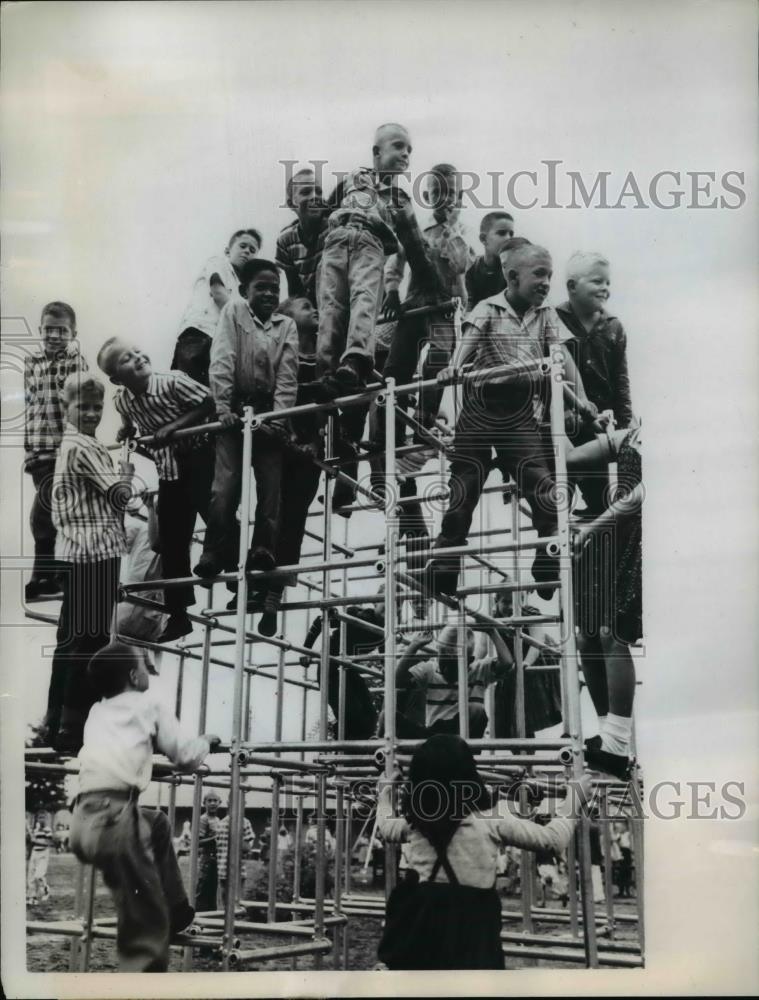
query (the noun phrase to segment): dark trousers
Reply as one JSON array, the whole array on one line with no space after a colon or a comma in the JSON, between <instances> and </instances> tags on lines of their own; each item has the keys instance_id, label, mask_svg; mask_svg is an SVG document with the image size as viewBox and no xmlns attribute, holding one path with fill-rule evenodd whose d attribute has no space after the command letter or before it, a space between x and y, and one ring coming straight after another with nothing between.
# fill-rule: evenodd
<instances>
[{"instance_id":1,"label":"dark trousers","mask_svg":"<svg viewBox=\"0 0 759 1000\"><path fill-rule=\"evenodd\" d=\"M209 335L194 327L189 327L180 333L176 343L174 355L171 364L172 369L182 371L203 385L209 386L210 355L212 339Z\"/></svg>"},{"instance_id":2,"label":"dark trousers","mask_svg":"<svg viewBox=\"0 0 759 1000\"><path fill-rule=\"evenodd\" d=\"M365 675L352 666L342 668L331 660L329 669L328 684L328 701L336 719L339 719L339 696L340 670L345 669L345 739L369 739L375 734L377 720L377 712L365 679Z\"/></svg>"},{"instance_id":3,"label":"dark trousers","mask_svg":"<svg viewBox=\"0 0 759 1000\"><path fill-rule=\"evenodd\" d=\"M167 972L172 914L186 912L189 906L173 847L169 822L163 812L140 807L127 793L104 791L80 794L73 812L71 828L71 849L81 861L92 864L102 871L105 883L112 892L117 912L117 946L120 972Z\"/></svg>"},{"instance_id":4,"label":"dark trousers","mask_svg":"<svg viewBox=\"0 0 759 1000\"><path fill-rule=\"evenodd\" d=\"M81 731L90 708L97 698L92 691L87 674L87 667L91 656L109 642L112 615L118 592L120 558L85 563L61 563L63 597L57 630L49 690L46 722L51 742L56 739L60 728L70 730L81 736Z\"/></svg>"},{"instance_id":5,"label":"dark trousers","mask_svg":"<svg viewBox=\"0 0 759 1000\"><path fill-rule=\"evenodd\" d=\"M242 432L240 428L233 428L216 436L214 476L203 553L209 554L226 569L236 568L238 560L239 526L235 516L240 499L242 475ZM282 472L282 448L268 435L262 431L253 434L252 461L257 497L251 549L262 548L274 555L276 549L277 531L279 522Z\"/></svg>"},{"instance_id":6,"label":"dark trousers","mask_svg":"<svg viewBox=\"0 0 759 1000\"><path fill-rule=\"evenodd\" d=\"M214 454L211 445L176 457L180 476L176 481L159 480L157 515L163 576L167 579L189 577L191 573L190 550L198 513L207 522L214 471ZM192 586L169 588L165 589L165 605L170 614L175 614L194 604L194 590Z\"/></svg>"},{"instance_id":7,"label":"dark trousers","mask_svg":"<svg viewBox=\"0 0 759 1000\"><path fill-rule=\"evenodd\" d=\"M195 909L199 912L217 910L218 873L215 849L211 852L204 848L199 855L198 871L195 895Z\"/></svg>"},{"instance_id":8,"label":"dark trousers","mask_svg":"<svg viewBox=\"0 0 759 1000\"><path fill-rule=\"evenodd\" d=\"M280 514L275 555L276 566L296 565L299 561L310 507L317 492L322 470L305 456L285 450L282 457L282 483L280 503ZM275 580L269 588L266 600L268 610L277 610L285 585L295 585L297 578L294 573L292 578Z\"/></svg>"},{"instance_id":9,"label":"dark trousers","mask_svg":"<svg viewBox=\"0 0 759 1000\"><path fill-rule=\"evenodd\" d=\"M531 409L531 398L525 397L521 408L498 406L485 399L481 408L464 407L456 428L450 483L451 498L448 510L442 521L437 547L461 545L465 542L495 453L495 464L505 476L514 476L520 494L529 503L535 528L540 536L549 535L556 527L556 505L552 450L547 439L543 436Z\"/></svg>"},{"instance_id":10,"label":"dark trousers","mask_svg":"<svg viewBox=\"0 0 759 1000\"><path fill-rule=\"evenodd\" d=\"M581 475L569 475L569 481L572 486L578 486L589 513L599 516L609 505L609 478L608 467L592 472L586 472ZM591 425L583 424L575 434L570 435L572 446L576 447L595 439L595 432Z\"/></svg>"},{"instance_id":11,"label":"dark trousers","mask_svg":"<svg viewBox=\"0 0 759 1000\"><path fill-rule=\"evenodd\" d=\"M30 526L34 541L34 561L32 573L33 580L55 576L60 569L54 557L56 533L51 514L52 504L51 494L54 480L55 456L49 458L39 459L27 469L32 478L36 493L30 513Z\"/></svg>"},{"instance_id":12,"label":"dark trousers","mask_svg":"<svg viewBox=\"0 0 759 1000\"><path fill-rule=\"evenodd\" d=\"M432 379L449 364L455 343L455 328L453 322L437 316L405 316L401 315L394 333L384 372L385 378L394 377L399 386L410 382L418 365L420 355L425 344L429 342L429 349L422 366L421 379ZM434 386L421 389L418 404L419 411L427 415L437 415L443 393L443 387ZM406 302L408 308L413 304Z\"/></svg>"}]
</instances>

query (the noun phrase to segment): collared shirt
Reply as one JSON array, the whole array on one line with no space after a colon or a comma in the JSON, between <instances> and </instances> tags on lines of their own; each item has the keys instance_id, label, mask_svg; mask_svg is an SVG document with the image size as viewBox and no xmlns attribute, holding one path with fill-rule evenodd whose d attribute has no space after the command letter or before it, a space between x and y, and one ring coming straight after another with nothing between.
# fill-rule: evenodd
<instances>
[{"instance_id":1,"label":"collared shirt","mask_svg":"<svg viewBox=\"0 0 759 1000\"><path fill-rule=\"evenodd\" d=\"M443 298L445 292L430 258L430 251L419 226L409 195L395 184L382 180L375 171L369 168L360 168L348 175L343 185L341 205L329 216L329 228L333 229L354 222L361 222L381 241L386 255L397 253L402 246L407 261L423 286L432 294Z\"/></svg>"},{"instance_id":2,"label":"collared shirt","mask_svg":"<svg viewBox=\"0 0 759 1000\"><path fill-rule=\"evenodd\" d=\"M42 350L26 357L24 366L25 406L25 433L24 444L27 460L40 455L53 456L60 444L64 429L65 417L61 396L62 387L68 376L76 372L88 372L88 364L79 349L79 342L74 338L51 361Z\"/></svg>"},{"instance_id":3,"label":"collared shirt","mask_svg":"<svg viewBox=\"0 0 759 1000\"><path fill-rule=\"evenodd\" d=\"M209 752L209 742L204 736L183 740L180 735L179 724L172 712L148 691L127 690L111 698L104 698L91 708L84 727L83 746L79 753L79 793L97 790L137 788L142 792L147 788L152 776L152 756L154 751L165 754L180 771L194 771Z\"/></svg>"},{"instance_id":4,"label":"collared shirt","mask_svg":"<svg viewBox=\"0 0 759 1000\"><path fill-rule=\"evenodd\" d=\"M629 427L633 416L626 350L626 334L620 321L615 317L602 312L592 329L588 332L568 301L557 307L556 311L563 324L572 335L567 342L568 349L573 354L575 363L581 375L587 397L601 411L611 409L614 413L617 426L621 429Z\"/></svg>"},{"instance_id":5,"label":"collared shirt","mask_svg":"<svg viewBox=\"0 0 759 1000\"><path fill-rule=\"evenodd\" d=\"M123 523L126 494L122 475L115 471L109 450L95 438L81 433L71 424L66 424L55 468L55 484L53 490L52 519L57 531L55 549L56 558L71 562L98 561L119 557L126 553L126 541Z\"/></svg>"},{"instance_id":6,"label":"collared shirt","mask_svg":"<svg viewBox=\"0 0 759 1000\"><path fill-rule=\"evenodd\" d=\"M416 664L410 668L409 674L416 686L426 691L426 723L428 727L439 721L449 720L458 716L458 686L447 681L440 671L437 659L429 659ZM487 657L473 661L468 668L468 704L484 706L484 698L485 688L498 679L509 669L500 662L497 657Z\"/></svg>"},{"instance_id":7,"label":"collared shirt","mask_svg":"<svg viewBox=\"0 0 759 1000\"><path fill-rule=\"evenodd\" d=\"M575 820L568 815L571 805L568 798L557 805L557 814L546 827L514 815L506 802L491 809L467 814L457 827L446 848L446 853L452 869L460 884L488 890L494 886L498 869L499 849L505 844L533 851L541 849L559 852L566 848L574 830ZM394 816L390 783L381 783L377 809L377 828L386 842L408 842L408 867L418 871L420 881L427 881L431 877L438 855L428 839L404 818ZM448 877L441 865L435 881L446 882Z\"/></svg>"},{"instance_id":8,"label":"collared shirt","mask_svg":"<svg viewBox=\"0 0 759 1000\"><path fill-rule=\"evenodd\" d=\"M298 381L298 338L296 325L292 318L275 313L264 324L251 310L247 302L240 300L228 302L222 311L216 335L212 344L209 376L211 389L219 415L238 410L246 404L278 410L295 405Z\"/></svg>"},{"instance_id":9,"label":"collared shirt","mask_svg":"<svg viewBox=\"0 0 759 1000\"><path fill-rule=\"evenodd\" d=\"M227 875L229 847L229 814L219 821L216 833L216 847L217 871L219 880L226 879ZM255 842L255 835L249 820L244 817L243 822L242 839L243 853L249 853Z\"/></svg>"},{"instance_id":10,"label":"collared shirt","mask_svg":"<svg viewBox=\"0 0 759 1000\"><path fill-rule=\"evenodd\" d=\"M287 277L289 297L306 296L315 307L317 303L316 284L318 266L320 262L324 246L324 241L328 230L326 217L322 217L320 229L307 235L297 219L281 231L277 239L275 257L275 262L281 265Z\"/></svg>"},{"instance_id":11,"label":"collared shirt","mask_svg":"<svg viewBox=\"0 0 759 1000\"><path fill-rule=\"evenodd\" d=\"M137 395L124 387L120 388L114 396L114 405L118 413L137 426L140 433L144 435L151 434L204 403L210 396L209 390L183 372L172 371L167 373L152 373L145 392ZM179 477L175 445L169 444L158 448L150 446L160 480L175 482ZM183 443L195 448L203 447L204 435L198 435L187 439Z\"/></svg>"},{"instance_id":12,"label":"collared shirt","mask_svg":"<svg viewBox=\"0 0 759 1000\"><path fill-rule=\"evenodd\" d=\"M471 310L482 300L498 294L506 288L506 281L499 258L493 267L489 266L483 255L477 257L467 271L465 278L468 300L468 306Z\"/></svg>"},{"instance_id":13,"label":"collared shirt","mask_svg":"<svg viewBox=\"0 0 759 1000\"><path fill-rule=\"evenodd\" d=\"M209 259L194 284L190 300L182 316L179 328L180 333L191 326L213 337L215 333L221 311L212 298L210 292L210 280L214 273L218 275L231 299L239 298L239 278L227 255L218 255Z\"/></svg>"},{"instance_id":14,"label":"collared shirt","mask_svg":"<svg viewBox=\"0 0 759 1000\"><path fill-rule=\"evenodd\" d=\"M445 294L448 298L459 297L466 309L468 296L465 281L465 274L475 260L476 255L470 245L467 230L457 218L452 224L434 222L425 227L422 234L428 250L428 255ZM387 291L397 290L402 282L406 261L406 252L402 249L388 259L385 269L385 287ZM406 304L412 303L427 291L417 272L412 269Z\"/></svg>"}]
</instances>

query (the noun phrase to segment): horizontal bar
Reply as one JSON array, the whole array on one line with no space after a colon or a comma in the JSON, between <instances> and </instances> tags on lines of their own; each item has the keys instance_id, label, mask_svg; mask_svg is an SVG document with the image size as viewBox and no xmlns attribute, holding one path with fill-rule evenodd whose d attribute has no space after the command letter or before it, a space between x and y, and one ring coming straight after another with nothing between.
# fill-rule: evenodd
<instances>
[{"instance_id":1,"label":"horizontal bar","mask_svg":"<svg viewBox=\"0 0 759 1000\"><path fill-rule=\"evenodd\" d=\"M331 950L333 946L331 941L327 939L312 942L275 947L246 950L231 950L228 957L230 964L235 965L253 961L259 962L284 957L292 957L309 954L324 953Z\"/></svg>"},{"instance_id":2,"label":"horizontal bar","mask_svg":"<svg viewBox=\"0 0 759 1000\"><path fill-rule=\"evenodd\" d=\"M576 949L584 949L585 945L582 939L569 937L555 938L549 935L532 934L519 932L502 931L500 935L502 941L515 943L555 945L559 947L566 947ZM640 955L640 946L632 943L616 942L604 942L602 946L605 951L635 954Z\"/></svg>"}]
</instances>

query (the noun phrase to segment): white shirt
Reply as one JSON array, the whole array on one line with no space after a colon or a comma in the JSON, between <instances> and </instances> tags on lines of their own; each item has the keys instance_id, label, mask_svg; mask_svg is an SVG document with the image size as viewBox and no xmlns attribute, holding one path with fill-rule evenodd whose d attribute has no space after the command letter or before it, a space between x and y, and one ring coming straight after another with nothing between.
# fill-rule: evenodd
<instances>
[{"instance_id":1,"label":"white shirt","mask_svg":"<svg viewBox=\"0 0 759 1000\"><path fill-rule=\"evenodd\" d=\"M217 273L231 298L239 298L239 279L227 255L218 255L209 259L200 275L194 283L190 301L183 314L180 324L179 331L181 332L190 327L195 327L213 338L221 311L210 296L210 278Z\"/></svg>"},{"instance_id":2,"label":"white shirt","mask_svg":"<svg viewBox=\"0 0 759 1000\"><path fill-rule=\"evenodd\" d=\"M180 770L194 771L209 752L209 743L203 736L184 740L180 739L179 724L173 713L148 692L129 690L108 699L103 699L92 707L84 727L84 742L79 754L79 792L107 789L147 788L152 776L152 757L154 750L167 756Z\"/></svg>"}]
</instances>

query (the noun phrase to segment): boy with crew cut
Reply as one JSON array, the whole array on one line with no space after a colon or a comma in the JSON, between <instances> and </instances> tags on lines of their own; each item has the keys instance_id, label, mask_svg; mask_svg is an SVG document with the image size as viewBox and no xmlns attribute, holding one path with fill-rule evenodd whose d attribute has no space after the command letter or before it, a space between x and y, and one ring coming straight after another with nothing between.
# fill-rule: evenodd
<instances>
[{"instance_id":1,"label":"boy with crew cut","mask_svg":"<svg viewBox=\"0 0 759 1000\"><path fill-rule=\"evenodd\" d=\"M104 384L96 377L77 372L67 378L61 393L67 420L55 469L55 488L53 492L53 521L56 528L56 557L63 565L63 594L48 696L46 727L50 745L62 753L77 753L81 745L82 729L94 697L87 678L87 666L92 655L109 642L112 616L117 596L121 558L126 552L124 513L132 495L133 465L120 461L118 474L114 470L109 450L94 436L103 414Z\"/></svg>"},{"instance_id":2,"label":"boy with crew cut","mask_svg":"<svg viewBox=\"0 0 759 1000\"><path fill-rule=\"evenodd\" d=\"M175 715L149 693L150 675L156 672L146 652L115 641L93 656L88 669L91 683L101 700L91 708L85 727L83 745L79 755L78 793L73 806L70 836L71 849L80 860L98 867L113 895L117 913L117 944L120 972L167 972L170 939L191 924L195 912L187 899L173 846L172 833L167 816L161 811L138 806L138 798L151 782L153 752L164 753L181 772L196 771L218 739L207 735L182 740Z\"/></svg>"},{"instance_id":3,"label":"boy with crew cut","mask_svg":"<svg viewBox=\"0 0 759 1000\"><path fill-rule=\"evenodd\" d=\"M483 217L480 227L480 240L483 246L484 253L477 258L466 273L466 286L469 300L468 305L471 310L482 300L497 294L506 288L506 279L501 266L500 253L506 242L514 238L514 218L507 212L501 210L488 213Z\"/></svg>"},{"instance_id":4,"label":"boy with crew cut","mask_svg":"<svg viewBox=\"0 0 759 1000\"><path fill-rule=\"evenodd\" d=\"M105 342L98 353L97 364L118 388L113 404L123 420L116 440L137 435L154 435L154 443L150 448L159 477L157 518L162 566L166 579L190 577L190 551L197 513L207 520L213 469L213 450L205 435L192 436L172 445L172 436L176 431L202 423L214 411L213 399L208 389L181 371L153 372L149 356L139 347L121 338L112 337ZM188 634L193 628L186 611L194 602L193 586L165 588L165 602L170 618L158 642L167 642Z\"/></svg>"},{"instance_id":5,"label":"boy with crew cut","mask_svg":"<svg viewBox=\"0 0 759 1000\"><path fill-rule=\"evenodd\" d=\"M195 569L197 575L206 579L237 566L239 537L235 519L241 488L242 433L239 424L243 407L250 404L257 413L285 409L295 405L298 383L298 334L294 319L278 314L280 279L277 264L255 257L244 265L240 278L240 298L229 301L222 312L211 351L210 384L219 420L225 429L217 436L214 476L203 553ZM256 506L254 531L246 565L247 571L268 571L274 568L279 521L282 467L282 448L273 437L262 430L254 432L252 462L256 484Z\"/></svg>"},{"instance_id":6,"label":"boy with crew cut","mask_svg":"<svg viewBox=\"0 0 759 1000\"><path fill-rule=\"evenodd\" d=\"M329 209L323 197L322 187L317 181L314 170L309 168L297 170L288 180L286 187L287 204L296 215L296 219L281 231L276 242L275 262L284 270L287 280L288 294L292 299L306 297L315 308L317 301L317 274L324 247Z\"/></svg>"},{"instance_id":7,"label":"boy with crew cut","mask_svg":"<svg viewBox=\"0 0 759 1000\"><path fill-rule=\"evenodd\" d=\"M52 521L52 500L51 495L56 457L65 426L65 419L62 389L67 378L77 372L86 372L89 367L78 346L75 310L65 302L56 301L46 304L42 310L39 331L43 348L26 357L24 365L25 419L24 449L25 453L24 470L31 475L35 490L35 495L30 515L30 525L34 541L34 562L31 577L25 588L26 600L57 593L61 590L55 558L55 528Z\"/></svg>"},{"instance_id":8,"label":"boy with crew cut","mask_svg":"<svg viewBox=\"0 0 759 1000\"><path fill-rule=\"evenodd\" d=\"M581 374L587 396L601 414L612 414L618 429L628 429L633 418L626 350L627 341L622 322L606 311L610 290L609 260L599 253L578 252L572 255L567 266L568 301L557 307L556 312L572 336L567 345ZM579 476L577 481L586 503L588 517L597 517L609 504L606 496L607 476ZM570 436L574 446L591 441L598 428L585 421Z\"/></svg>"},{"instance_id":9,"label":"boy with crew cut","mask_svg":"<svg viewBox=\"0 0 759 1000\"><path fill-rule=\"evenodd\" d=\"M507 290L480 303L465 320L454 366L440 373L441 382L447 381L459 367L472 359L475 371L506 365L527 368L517 381L484 375L476 384L466 384L461 413L455 430L454 457L451 466L451 496L457 498L443 518L436 548L464 545L495 452L496 464L504 474L512 475L531 509L533 524L539 537L551 536L556 530L556 504L552 446L541 434L542 405L542 378L533 365L544 357L551 344L560 343L564 354L567 377L581 402L588 407L581 381L564 343L567 338L553 308L545 304L552 274L552 261L547 249L529 244L501 252L501 261L507 280ZM426 585L438 592L453 592L457 586L459 559L447 560L431 559L426 568ZM540 598L548 599L555 588L546 584L558 577L559 559L548 556L544 546L539 545L531 568Z\"/></svg>"},{"instance_id":10,"label":"boy with crew cut","mask_svg":"<svg viewBox=\"0 0 759 1000\"><path fill-rule=\"evenodd\" d=\"M410 265L431 288L437 290L438 280L429 260L428 250L418 225L409 196L398 187L398 178L408 170L412 148L409 132L397 123L386 123L376 130L373 148L373 167L354 169L340 185L336 198L338 205L329 217L318 288L320 325L317 347L317 360L325 394L333 398L363 389L373 366L375 325L382 299L385 258L398 250L400 240Z\"/></svg>"}]
</instances>

